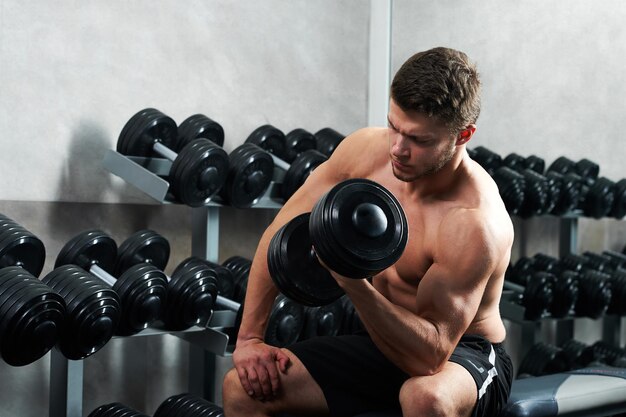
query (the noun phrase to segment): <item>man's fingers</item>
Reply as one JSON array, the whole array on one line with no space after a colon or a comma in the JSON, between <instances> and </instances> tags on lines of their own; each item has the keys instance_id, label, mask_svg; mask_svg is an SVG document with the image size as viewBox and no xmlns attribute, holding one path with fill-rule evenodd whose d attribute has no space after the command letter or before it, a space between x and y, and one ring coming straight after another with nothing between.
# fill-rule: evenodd
<instances>
[{"instance_id":1,"label":"man's fingers","mask_svg":"<svg viewBox=\"0 0 626 417\"><path fill-rule=\"evenodd\" d=\"M280 381L277 368L276 363L272 363L272 364L267 367L267 368L269 379L271 386L271 390L272 396L276 396L278 393L280 386Z\"/></svg>"},{"instance_id":2,"label":"man's fingers","mask_svg":"<svg viewBox=\"0 0 626 417\"><path fill-rule=\"evenodd\" d=\"M279 365L279 369L282 373L286 373L287 368L290 362L290 360L289 356L284 353L283 351L279 350L278 351L276 355L276 359Z\"/></svg>"},{"instance_id":3,"label":"man's fingers","mask_svg":"<svg viewBox=\"0 0 626 417\"><path fill-rule=\"evenodd\" d=\"M259 380L259 376L254 368L247 369L248 380L251 386L251 390L247 391L249 395L257 399L262 399L263 395L263 391ZM249 393L252 392L252 394Z\"/></svg>"},{"instance_id":4,"label":"man's fingers","mask_svg":"<svg viewBox=\"0 0 626 417\"><path fill-rule=\"evenodd\" d=\"M236 369L242 386L246 393L251 396L255 393L254 392L250 383L249 382L246 370L242 367L237 367Z\"/></svg>"}]
</instances>

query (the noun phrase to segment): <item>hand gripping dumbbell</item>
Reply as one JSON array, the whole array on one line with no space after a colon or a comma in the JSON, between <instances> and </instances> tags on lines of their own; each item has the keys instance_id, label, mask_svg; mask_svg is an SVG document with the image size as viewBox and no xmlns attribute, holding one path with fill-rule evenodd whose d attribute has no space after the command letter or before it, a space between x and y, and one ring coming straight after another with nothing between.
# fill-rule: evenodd
<instances>
[{"instance_id":1,"label":"hand gripping dumbbell","mask_svg":"<svg viewBox=\"0 0 626 417\"><path fill-rule=\"evenodd\" d=\"M173 271L171 278L163 273L168 282L167 291L167 301L161 318L166 329L178 331L186 329L194 325L206 325L211 316L217 294L217 276L206 269L194 269L192 265L184 261ZM158 270L163 271L169 259L170 251L169 241L155 231L144 229L134 233L119 246L117 260L115 266L115 273L120 274L133 267L142 263L154 265Z\"/></svg>"},{"instance_id":2,"label":"hand gripping dumbbell","mask_svg":"<svg viewBox=\"0 0 626 417\"><path fill-rule=\"evenodd\" d=\"M222 408L209 401L191 394L185 393L171 396L161 403L155 412L153 417L224 417L224 412Z\"/></svg>"},{"instance_id":3,"label":"hand gripping dumbbell","mask_svg":"<svg viewBox=\"0 0 626 417\"><path fill-rule=\"evenodd\" d=\"M304 307L280 294L275 300L272 308L264 336L264 340L268 344L279 347L286 347L297 341L301 334L304 324ZM224 261L222 266L231 272L234 286L232 299L228 300L224 293L218 296L217 308L237 312L234 329L234 338L236 338L244 309L243 305L246 296L248 279L252 261L240 256L232 256ZM220 266L204 260L199 260L218 272Z\"/></svg>"},{"instance_id":4,"label":"hand gripping dumbbell","mask_svg":"<svg viewBox=\"0 0 626 417\"><path fill-rule=\"evenodd\" d=\"M87 417L148 417L147 415L143 414L138 411L118 402L114 402L99 406L90 413L89 413Z\"/></svg>"},{"instance_id":5,"label":"hand gripping dumbbell","mask_svg":"<svg viewBox=\"0 0 626 417\"><path fill-rule=\"evenodd\" d=\"M278 230L270 242L267 255L269 271L275 284L283 294L305 306L327 305L342 296L343 292L329 272L318 262L318 256L328 268L346 277L359 279L373 276L395 263L404 251L408 237L407 220L398 200L387 190L379 184L367 179L350 179L337 184L314 205L312 212L298 215Z\"/></svg>"},{"instance_id":6,"label":"hand gripping dumbbell","mask_svg":"<svg viewBox=\"0 0 626 417\"><path fill-rule=\"evenodd\" d=\"M112 271L116 261L117 253L117 246L114 240L101 230L91 230L80 233L65 244L56 258L55 268L65 265L75 265L90 273L112 288L118 294L121 305L121 317L114 334L125 336L136 333L148 327L161 317L162 311L165 303L167 282L164 273L154 266L146 263L138 264L128 269L116 278L107 271Z\"/></svg>"},{"instance_id":7,"label":"hand gripping dumbbell","mask_svg":"<svg viewBox=\"0 0 626 417\"><path fill-rule=\"evenodd\" d=\"M179 200L185 204L195 207L204 205L217 193L224 184L229 167L228 155L222 148L210 140L202 138L192 140L179 150L179 138L175 121L156 109L148 108L135 114L126 124L120 134L117 144L117 151L122 154L131 156L150 157L157 154L173 162L169 173L172 194Z\"/></svg>"},{"instance_id":8,"label":"hand gripping dumbbell","mask_svg":"<svg viewBox=\"0 0 626 417\"><path fill-rule=\"evenodd\" d=\"M63 327L65 316L65 302L59 294L36 278L41 272L45 259L45 249L43 244L37 237L9 218L0 213L0 355L7 364L14 366L22 366L36 361L48 352L57 342Z\"/></svg>"}]
</instances>

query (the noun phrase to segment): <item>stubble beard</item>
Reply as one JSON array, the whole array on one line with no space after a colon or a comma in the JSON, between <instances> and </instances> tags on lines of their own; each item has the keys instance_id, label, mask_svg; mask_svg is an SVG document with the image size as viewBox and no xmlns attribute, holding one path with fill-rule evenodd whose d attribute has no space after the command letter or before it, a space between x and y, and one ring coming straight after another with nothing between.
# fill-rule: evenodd
<instances>
[{"instance_id":1,"label":"stubble beard","mask_svg":"<svg viewBox=\"0 0 626 417\"><path fill-rule=\"evenodd\" d=\"M438 172L453 158L455 150L454 144L446 150L441 156L441 157L432 163L426 166L419 172L410 174L397 171L392 164L392 170L395 177L401 181L406 182L411 182L428 176L434 174Z\"/></svg>"}]
</instances>

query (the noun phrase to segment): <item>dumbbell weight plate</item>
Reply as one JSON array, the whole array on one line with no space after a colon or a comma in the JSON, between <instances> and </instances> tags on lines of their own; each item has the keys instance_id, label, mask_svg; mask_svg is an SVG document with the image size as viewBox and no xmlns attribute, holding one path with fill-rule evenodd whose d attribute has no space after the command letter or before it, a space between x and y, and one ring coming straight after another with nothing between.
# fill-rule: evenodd
<instances>
[{"instance_id":1,"label":"dumbbell weight plate","mask_svg":"<svg viewBox=\"0 0 626 417\"><path fill-rule=\"evenodd\" d=\"M80 233L70 240L61 250L56 260L55 268L64 265L71 264L75 264L88 271L92 264L96 264L101 268L107 271L112 271L114 267L117 256L117 246L114 240L105 233L99 230L91 230Z\"/></svg>"},{"instance_id":2,"label":"dumbbell weight plate","mask_svg":"<svg viewBox=\"0 0 626 417\"><path fill-rule=\"evenodd\" d=\"M185 394L180 394L178 395L170 396L160 404L154 414L154 417L166 417L171 416L172 406L177 400L180 397Z\"/></svg>"},{"instance_id":3,"label":"dumbbell weight plate","mask_svg":"<svg viewBox=\"0 0 626 417\"><path fill-rule=\"evenodd\" d=\"M250 143L244 143L232 151L230 155L230 167L228 177L221 193L224 199L232 206L238 208L247 208L254 204L263 194L269 186L273 176L274 163L270 155L262 149L255 145Z\"/></svg>"},{"instance_id":4,"label":"dumbbell weight plate","mask_svg":"<svg viewBox=\"0 0 626 417\"><path fill-rule=\"evenodd\" d=\"M40 240L20 226L16 225L17 226L5 228L0 235L0 268L15 265L21 266L35 276L38 276L43 268L45 257L45 249L43 244ZM3 215L4 219L8 219Z\"/></svg>"},{"instance_id":5,"label":"dumbbell weight plate","mask_svg":"<svg viewBox=\"0 0 626 417\"><path fill-rule=\"evenodd\" d=\"M373 276L395 263L402 255L408 239L408 227L406 218L398 200L380 184L366 179L350 179L337 184L316 203L311 213L309 224L310 237L317 254L330 269L344 276L358 279Z\"/></svg>"},{"instance_id":6,"label":"dumbbell weight plate","mask_svg":"<svg viewBox=\"0 0 626 417\"><path fill-rule=\"evenodd\" d=\"M138 117L137 126L134 130L129 130L126 135L125 141L122 145L123 149L117 151L126 155L149 157L153 155L153 146L156 140L172 150L177 149L177 126L174 120L159 111L154 112L155 109L151 109Z\"/></svg>"},{"instance_id":7,"label":"dumbbell weight plate","mask_svg":"<svg viewBox=\"0 0 626 417\"><path fill-rule=\"evenodd\" d=\"M214 307L217 294L217 274L202 262L193 258L189 258L176 268L172 275L168 290L168 300L164 322L169 329L176 330L182 330L199 323L206 324Z\"/></svg>"},{"instance_id":8,"label":"dumbbell weight plate","mask_svg":"<svg viewBox=\"0 0 626 417\"><path fill-rule=\"evenodd\" d=\"M156 266L159 270L164 270L169 259L170 253L170 246L168 241L161 235L149 229L143 229L134 233L121 244L117 251L117 258L114 270L115 275L120 275L121 273L137 263L146 262Z\"/></svg>"},{"instance_id":9,"label":"dumbbell weight plate","mask_svg":"<svg viewBox=\"0 0 626 417\"><path fill-rule=\"evenodd\" d=\"M343 306L340 300L334 302L325 306L315 307L307 307L305 310L305 323L303 331L303 339L307 339L319 336L335 336L340 333L344 312Z\"/></svg>"},{"instance_id":10,"label":"dumbbell weight plate","mask_svg":"<svg viewBox=\"0 0 626 417\"><path fill-rule=\"evenodd\" d=\"M312 171L328 159L326 156L319 152L314 150L309 150L298 155L290 166L286 174L285 174L281 188L283 198L287 200L302 186Z\"/></svg>"},{"instance_id":11,"label":"dumbbell weight plate","mask_svg":"<svg viewBox=\"0 0 626 417\"><path fill-rule=\"evenodd\" d=\"M125 124L122 129L118 138L116 151L120 153L126 155L127 149L127 139L140 121L143 120L146 114L155 112L158 110L151 108L147 108L138 112L131 117Z\"/></svg>"},{"instance_id":12,"label":"dumbbell weight plate","mask_svg":"<svg viewBox=\"0 0 626 417\"><path fill-rule=\"evenodd\" d=\"M229 269L219 264L208 261L202 260L209 268L213 269L217 277L218 294L226 298L233 300L235 291L235 284L233 274Z\"/></svg>"},{"instance_id":13,"label":"dumbbell weight plate","mask_svg":"<svg viewBox=\"0 0 626 417\"><path fill-rule=\"evenodd\" d=\"M132 266L121 275L114 284L113 289L119 295L122 307L122 314L116 334L126 336L139 332L152 324L161 317L162 311L166 302L167 281L164 273L152 265L144 263Z\"/></svg>"},{"instance_id":14,"label":"dumbbell weight plate","mask_svg":"<svg viewBox=\"0 0 626 417\"><path fill-rule=\"evenodd\" d=\"M120 136L118 139L118 152L126 155L130 152L129 148L129 144L132 138L136 137L141 131L143 129L144 123L147 117L152 117L161 113L158 110L151 108L141 111L138 117L126 132L124 136ZM146 156L153 156L151 152L149 155L143 155Z\"/></svg>"},{"instance_id":15,"label":"dumbbell weight plate","mask_svg":"<svg viewBox=\"0 0 626 417\"><path fill-rule=\"evenodd\" d=\"M285 162L292 163L298 155L306 151L316 149L317 141L313 134L301 128L297 128L288 133L285 137L285 145L286 149L285 156Z\"/></svg>"},{"instance_id":16,"label":"dumbbell weight plate","mask_svg":"<svg viewBox=\"0 0 626 417\"><path fill-rule=\"evenodd\" d=\"M345 136L335 130L331 128L323 128L314 134L316 141L316 149L323 154L329 157L345 137Z\"/></svg>"},{"instance_id":17,"label":"dumbbell weight plate","mask_svg":"<svg viewBox=\"0 0 626 417\"><path fill-rule=\"evenodd\" d=\"M171 183L172 193L181 201L189 206L196 207L206 204L222 187L225 183L229 172L229 156L223 149L207 139L196 139L181 150L172 166Z\"/></svg>"},{"instance_id":18,"label":"dumbbell weight plate","mask_svg":"<svg viewBox=\"0 0 626 417\"><path fill-rule=\"evenodd\" d=\"M311 241L309 233L309 213L305 213L296 217L279 229L272 239L268 249L268 265L271 276L278 289L289 298L306 306L317 306L331 303L343 295L344 293L335 280L325 268L321 266L312 250Z\"/></svg>"},{"instance_id":19,"label":"dumbbell weight plate","mask_svg":"<svg viewBox=\"0 0 626 417\"><path fill-rule=\"evenodd\" d=\"M221 125L203 114L195 114L183 121L178 128L178 134L179 138L178 143L179 148L176 150L178 151L194 140L200 138L208 139L220 147L224 145L224 131Z\"/></svg>"},{"instance_id":20,"label":"dumbbell weight plate","mask_svg":"<svg viewBox=\"0 0 626 417\"><path fill-rule=\"evenodd\" d=\"M294 343L298 340L304 324L304 315L303 306L279 294L275 302L271 312L265 334L265 342L270 345L278 347L285 347Z\"/></svg>"},{"instance_id":21,"label":"dumbbell weight plate","mask_svg":"<svg viewBox=\"0 0 626 417\"><path fill-rule=\"evenodd\" d=\"M256 145L265 150L273 154L279 158L285 160L287 156L286 151L285 135L282 131L273 126L268 124L269 125L264 125L257 128L249 135L245 142Z\"/></svg>"},{"instance_id":22,"label":"dumbbell weight plate","mask_svg":"<svg viewBox=\"0 0 626 417\"><path fill-rule=\"evenodd\" d=\"M614 191L615 197L613 206L610 213L611 216L618 219L622 219L626 214L626 178L622 179L615 184Z\"/></svg>"}]
</instances>

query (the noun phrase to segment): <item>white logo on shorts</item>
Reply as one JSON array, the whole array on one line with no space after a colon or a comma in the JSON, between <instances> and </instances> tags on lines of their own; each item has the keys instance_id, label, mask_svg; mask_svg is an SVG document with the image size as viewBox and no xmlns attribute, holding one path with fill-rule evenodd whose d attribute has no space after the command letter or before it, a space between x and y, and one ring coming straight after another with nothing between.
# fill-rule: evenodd
<instances>
[{"instance_id":1,"label":"white logo on shorts","mask_svg":"<svg viewBox=\"0 0 626 417\"><path fill-rule=\"evenodd\" d=\"M477 370L478 370L478 372L482 373L484 372L484 368L482 367L477 367L471 360L467 359L468 362Z\"/></svg>"}]
</instances>

